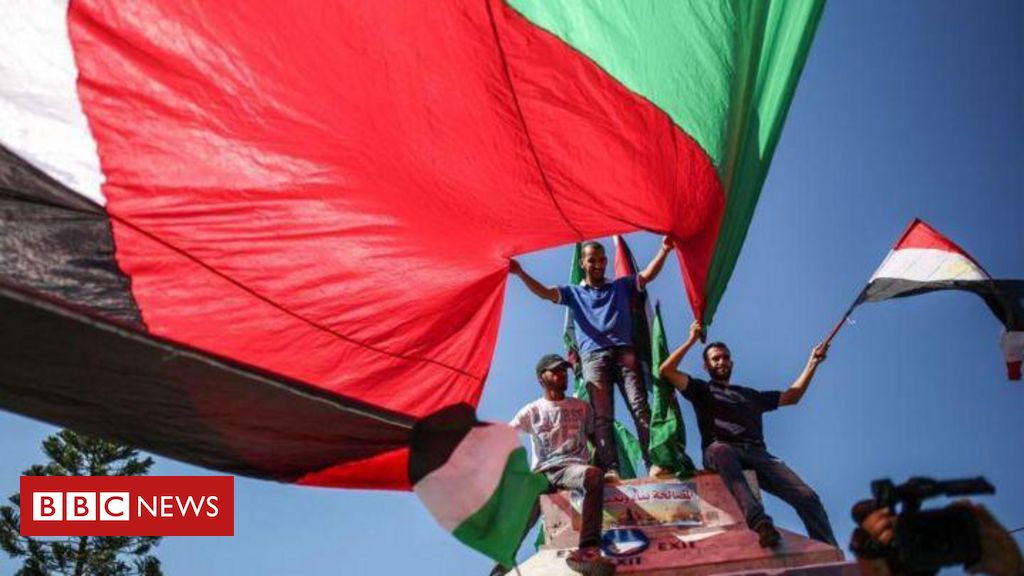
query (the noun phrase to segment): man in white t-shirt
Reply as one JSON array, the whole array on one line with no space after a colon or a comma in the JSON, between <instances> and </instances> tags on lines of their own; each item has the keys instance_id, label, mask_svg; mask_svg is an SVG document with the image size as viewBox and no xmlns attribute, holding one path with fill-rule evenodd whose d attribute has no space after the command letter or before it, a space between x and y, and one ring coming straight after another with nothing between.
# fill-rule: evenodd
<instances>
[{"instance_id":1,"label":"man in white t-shirt","mask_svg":"<svg viewBox=\"0 0 1024 576\"><path fill-rule=\"evenodd\" d=\"M583 491L582 518L579 548L567 557L568 565L578 572L603 576L614 574L615 564L600 555L600 547L603 500L603 470L589 464L588 438L593 436L593 416L589 404L576 398L566 397L568 362L558 355L550 354L541 358L536 367L537 378L543 389L543 397L523 407L509 424L531 437L532 470L545 475L554 489L574 489ZM531 528L539 514L539 508L535 508L530 524Z\"/></svg>"}]
</instances>

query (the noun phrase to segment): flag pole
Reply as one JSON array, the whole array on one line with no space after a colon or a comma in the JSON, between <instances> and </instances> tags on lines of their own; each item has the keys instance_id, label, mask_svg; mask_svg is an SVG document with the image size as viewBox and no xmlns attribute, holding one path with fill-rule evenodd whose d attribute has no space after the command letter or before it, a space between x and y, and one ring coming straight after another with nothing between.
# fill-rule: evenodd
<instances>
[{"instance_id":1,"label":"flag pole","mask_svg":"<svg viewBox=\"0 0 1024 576\"><path fill-rule=\"evenodd\" d=\"M854 308L861 303L866 294L867 286L860 293L847 310L839 321L834 326L827 337L822 344L826 347L830 345L835 336L850 316ZM876 272L884 267L886 262L892 257L893 250L899 247L902 242L919 223L923 224L927 227L920 219L915 218L907 227L889 253L883 260L882 264ZM868 281L869 286L874 275Z\"/></svg>"},{"instance_id":2,"label":"flag pole","mask_svg":"<svg viewBox=\"0 0 1024 576\"><path fill-rule=\"evenodd\" d=\"M848 310L837 323L836 323L827 337L823 342L824 347L828 347L831 343L831 342L838 332L843 325L844 325L850 314L850 310Z\"/></svg>"},{"instance_id":3,"label":"flag pole","mask_svg":"<svg viewBox=\"0 0 1024 576\"><path fill-rule=\"evenodd\" d=\"M827 337L822 343L825 347L828 347L838 332L846 322L850 316L854 308L861 302L862 292L849 307L840 319L834 326Z\"/></svg>"}]
</instances>

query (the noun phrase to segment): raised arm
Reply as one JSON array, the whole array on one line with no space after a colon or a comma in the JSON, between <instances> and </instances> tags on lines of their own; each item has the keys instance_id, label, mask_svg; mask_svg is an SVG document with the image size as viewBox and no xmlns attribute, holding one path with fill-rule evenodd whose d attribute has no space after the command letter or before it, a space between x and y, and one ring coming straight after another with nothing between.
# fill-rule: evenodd
<instances>
[{"instance_id":1,"label":"raised arm","mask_svg":"<svg viewBox=\"0 0 1024 576\"><path fill-rule=\"evenodd\" d=\"M818 344L813 350L802 372L786 391L782 393L779 404L781 406L785 406L794 405L798 403L806 392L819 364L825 360L828 350L828 344Z\"/></svg>"},{"instance_id":2,"label":"raised arm","mask_svg":"<svg viewBox=\"0 0 1024 576\"><path fill-rule=\"evenodd\" d=\"M557 287L549 287L542 284L525 271L516 259L510 259L510 264L509 273L518 276L529 290L538 297L556 303L560 301L560 295Z\"/></svg>"},{"instance_id":3,"label":"raised arm","mask_svg":"<svg viewBox=\"0 0 1024 576\"><path fill-rule=\"evenodd\" d=\"M689 350L700 338L703 333L703 329L698 321L694 320L691 324L689 330L689 336L685 343L678 348L663 362L659 368L659 375L670 383L681 392L685 391L689 383L689 376L678 370L678 365Z\"/></svg>"},{"instance_id":4,"label":"raised arm","mask_svg":"<svg viewBox=\"0 0 1024 576\"><path fill-rule=\"evenodd\" d=\"M638 280L640 288L643 289L647 284L655 279L660 272L668 255L675 246L674 241L667 236L662 239L662 245L658 252L645 269L639 273Z\"/></svg>"}]
</instances>

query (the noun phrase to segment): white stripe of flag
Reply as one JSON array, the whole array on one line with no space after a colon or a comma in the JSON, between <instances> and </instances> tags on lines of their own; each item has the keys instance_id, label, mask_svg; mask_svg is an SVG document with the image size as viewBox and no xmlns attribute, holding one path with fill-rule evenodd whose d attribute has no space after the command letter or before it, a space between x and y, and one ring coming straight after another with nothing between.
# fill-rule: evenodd
<instances>
[{"instance_id":1,"label":"white stripe of flag","mask_svg":"<svg viewBox=\"0 0 1024 576\"><path fill-rule=\"evenodd\" d=\"M511 427L501 424L474 427L453 452L445 464L416 483L414 491L442 527L452 532L465 520L485 506L500 484L510 454L521 446L517 432Z\"/></svg>"},{"instance_id":2,"label":"white stripe of flag","mask_svg":"<svg viewBox=\"0 0 1024 576\"><path fill-rule=\"evenodd\" d=\"M100 190L104 180L95 143L80 103L76 85L78 73L68 32L68 0L5 0L0 6L0 144L77 193L104 206L105 199Z\"/></svg>"},{"instance_id":3,"label":"white stripe of flag","mask_svg":"<svg viewBox=\"0 0 1024 576\"><path fill-rule=\"evenodd\" d=\"M987 274L968 258L960 253L928 248L904 248L891 251L882 264L871 277L871 281L883 278L891 278L923 283L954 281L978 281L990 279Z\"/></svg>"}]
</instances>

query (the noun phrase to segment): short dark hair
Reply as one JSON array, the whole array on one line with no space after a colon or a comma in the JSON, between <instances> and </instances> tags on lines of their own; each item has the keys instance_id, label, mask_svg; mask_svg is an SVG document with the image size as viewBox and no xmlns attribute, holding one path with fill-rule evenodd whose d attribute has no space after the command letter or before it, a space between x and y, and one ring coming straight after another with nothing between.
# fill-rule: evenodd
<instances>
[{"instance_id":1,"label":"short dark hair","mask_svg":"<svg viewBox=\"0 0 1024 576\"><path fill-rule=\"evenodd\" d=\"M729 350L728 346L723 342L719 341L715 341L710 343L705 346L702 355L704 362L707 363L708 359L708 354L711 349L716 348L722 348L726 350Z\"/></svg>"},{"instance_id":2,"label":"short dark hair","mask_svg":"<svg viewBox=\"0 0 1024 576\"><path fill-rule=\"evenodd\" d=\"M581 248L581 252L587 248L596 249L601 250L599 251L605 252L605 248L600 242L591 240L592 241L587 241L582 244Z\"/></svg>"}]
</instances>

